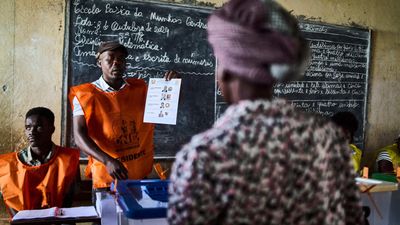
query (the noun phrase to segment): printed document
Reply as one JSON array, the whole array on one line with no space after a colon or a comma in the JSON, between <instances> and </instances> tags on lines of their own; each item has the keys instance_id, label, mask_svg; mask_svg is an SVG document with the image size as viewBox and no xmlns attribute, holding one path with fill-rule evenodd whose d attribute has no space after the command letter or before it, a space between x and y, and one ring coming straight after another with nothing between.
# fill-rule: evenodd
<instances>
[{"instance_id":1,"label":"printed document","mask_svg":"<svg viewBox=\"0 0 400 225\"><path fill-rule=\"evenodd\" d=\"M181 79L172 79L169 81L167 81L163 78L150 78L149 83L146 101L145 108L144 118L144 122L148 123L165 124L176 125L178 108L180 88L181 86Z\"/></svg>"}]
</instances>

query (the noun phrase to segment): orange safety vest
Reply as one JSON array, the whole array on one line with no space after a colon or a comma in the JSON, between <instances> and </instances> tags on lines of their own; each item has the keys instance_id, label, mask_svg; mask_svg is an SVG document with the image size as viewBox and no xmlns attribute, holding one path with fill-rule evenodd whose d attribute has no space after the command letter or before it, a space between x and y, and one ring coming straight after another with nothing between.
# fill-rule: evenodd
<instances>
[{"instance_id":1,"label":"orange safety vest","mask_svg":"<svg viewBox=\"0 0 400 225\"><path fill-rule=\"evenodd\" d=\"M62 207L64 197L68 191L77 174L79 163L79 150L56 146L54 156L46 163L39 166L30 166L26 165L19 160L16 152L4 154L0 156L0 186L4 201L7 207L14 209L18 211L54 207Z\"/></svg>"},{"instance_id":2,"label":"orange safety vest","mask_svg":"<svg viewBox=\"0 0 400 225\"><path fill-rule=\"evenodd\" d=\"M97 145L102 150L111 156L121 161L128 170L128 179L142 179L148 175L152 170L154 152L153 137L154 125L152 124L143 122L147 86L143 80L132 78L126 79L127 85L121 90L114 92L105 92L99 89L95 85L88 83L82 84L71 88L69 98L73 107L72 101L75 95L83 110L89 136ZM92 178L94 188L102 188L109 187L113 179L108 173L104 164L89 155L89 161L85 172L87 176Z\"/></svg>"}]
</instances>

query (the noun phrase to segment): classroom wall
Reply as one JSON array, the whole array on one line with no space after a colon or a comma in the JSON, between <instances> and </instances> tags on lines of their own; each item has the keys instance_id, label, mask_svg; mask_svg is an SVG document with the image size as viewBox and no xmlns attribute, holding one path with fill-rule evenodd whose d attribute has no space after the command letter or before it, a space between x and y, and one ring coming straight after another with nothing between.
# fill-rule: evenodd
<instances>
[{"instance_id":1,"label":"classroom wall","mask_svg":"<svg viewBox=\"0 0 400 225\"><path fill-rule=\"evenodd\" d=\"M276 0L283 6L299 18L309 20L347 26L354 26L372 30L371 45L371 55L368 91L368 101L366 118L365 151L371 151L389 144L392 144L394 139L400 134L400 105L398 103L400 95L400 91L397 87L400 83L400 26L398 21L400 21L400 1L396 0L387 0L383 2L378 0L321 0L317 1L313 0ZM218 0L211 0L210 3L220 6L226 1Z\"/></svg>"},{"instance_id":2,"label":"classroom wall","mask_svg":"<svg viewBox=\"0 0 400 225\"><path fill-rule=\"evenodd\" d=\"M393 143L393 141L400 133L400 105L397 98L400 96L400 91L397 87L400 83L400 28L399 24L400 18L400 1L396 0L387 0L383 2L376 0L324 0L320 1L310 0L304 0L300 1L292 0L279 0L280 3L288 9L293 10L293 13L304 18L324 22L349 26L358 26L372 30L371 53L367 115L366 138L366 150L370 151L383 146Z\"/></svg>"},{"instance_id":3,"label":"classroom wall","mask_svg":"<svg viewBox=\"0 0 400 225\"><path fill-rule=\"evenodd\" d=\"M0 103L2 109L0 113L0 152L7 152L19 149L26 145L26 140L24 134L24 122L25 114L31 107L42 106L50 108L55 114L56 118L55 122L57 129L53 136L54 143L60 143L60 129L62 80L63 59L64 19L65 2L61 0L1 0L0 5L0 56L0 90L1 94Z\"/></svg>"},{"instance_id":4,"label":"classroom wall","mask_svg":"<svg viewBox=\"0 0 400 225\"><path fill-rule=\"evenodd\" d=\"M56 116L56 131L53 137L54 143L60 143L61 129L63 62L63 48L66 0L1 0L0 5L0 48L0 91L1 95L0 128L0 152L7 152L20 148L26 144L24 133L24 114L30 108L36 106L45 106L51 108ZM373 30L372 37L371 56L369 86L366 139L366 149L370 150L391 143L399 132L400 116L400 104L396 104L400 91L396 86L399 82L400 65L397 61L400 57L400 27L396 21L400 21L400 2L396 0L386 0L384 4L377 0L301 0L279 0L285 7L301 18L348 26L359 26ZM211 0L206 3L219 6L226 1L220 0ZM186 1L186 3L196 3L196 0Z\"/></svg>"},{"instance_id":5,"label":"classroom wall","mask_svg":"<svg viewBox=\"0 0 400 225\"><path fill-rule=\"evenodd\" d=\"M36 106L46 106L53 110L56 116L56 131L53 137L55 143L60 143L61 129L63 62L63 49L66 0L0 0L0 7L0 118L0 153L9 152L25 146L26 142L24 135L24 115L29 108ZM348 26L357 26L373 29L372 38L369 86L366 139L366 150L371 150L391 143L400 131L399 127L400 121L400 104L397 104L397 96L400 96L400 89L395 88L400 84L400 27L398 23L400 19L400 0L387 0L383 2L378 0L279 0L285 7L301 18ZM211 0L206 3L219 6L226 1L220 0ZM182 0L188 3L196 3L196 0Z\"/></svg>"},{"instance_id":6,"label":"classroom wall","mask_svg":"<svg viewBox=\"0 0 400 225\"><path fill-rule=\"evenodd\" d=\"M12 107L13 77L14 72L13 68L14 48L13 49L14 43L14 1L10 0L5 0L0 3L0 50L0 106L1 107L0 114L0 151L9 150L12 142L12 134L11 129L12 125L11 118Z\"/></svg>"},{"instance_id":7,"label":"classroom wall","mask_svg":"<svg viewBox=\"0 0 400 225\"><path fill-rule=\"evenodd\" d=\"M0 153L9 152L20 148L26 145L24 134L24 115L29 108L37 106L46 106L53 110L56 116L56 131L52 138L55 143L60 144L61 131L63 51L65 14L66 0L0 0L0 7L0 126ZM371 150L390 143L400 132L400 104L397 104L397 98L400 94L400 89L396 88L400 81L400 27L398 23L400 19L400 0L387 0L383 2L378 0L301 0L279 0L285 7L301 18L348 26L359 26L373 30L372 38L367 120L366 139L366 150ZM0 224L6 221L4 211L0 204ZM226 1L220 0L211 0L206 3L219 6ZM196 3L196 0L182 0L187 3Z\"/></svg>"}]
</instances>

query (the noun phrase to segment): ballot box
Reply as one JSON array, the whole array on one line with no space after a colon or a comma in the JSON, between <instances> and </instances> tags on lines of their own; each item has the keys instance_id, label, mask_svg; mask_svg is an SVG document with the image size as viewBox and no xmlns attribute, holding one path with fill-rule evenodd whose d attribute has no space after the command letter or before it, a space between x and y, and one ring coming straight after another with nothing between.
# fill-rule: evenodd
<instances>
[{"instance_id":1,"label":"ballot box","mask_svg":"<svg viewBox=\"0 0 400 225\"><path fill-rule=\"evenodd\" d=\"M400 192L398 189L398 184L396 183L372 179L356 178L356 180L361 192L361 199L363 208L368 225L395 225L400 224L400 216L399 212L400 206Z\"/></svg>"},{"instance_id":2,"label":"ballot box","mask_svg":"<svg viewBox=\"0 0 400 225\"><path fill-rule=\"evenodd\" d=\"M116 182L114 189L116 191L115 196L116 196L118 220L120 225L140 225L144 224L149 225L161 225L168 224L166 219L168 202L168 188L169 180L125 180Z\"/></svg>"}]
</instances>

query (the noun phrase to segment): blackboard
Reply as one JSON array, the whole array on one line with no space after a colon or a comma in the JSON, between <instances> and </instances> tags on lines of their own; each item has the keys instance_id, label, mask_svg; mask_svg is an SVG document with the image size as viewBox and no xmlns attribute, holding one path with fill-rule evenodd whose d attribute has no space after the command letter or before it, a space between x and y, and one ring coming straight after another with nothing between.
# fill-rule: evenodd
<instances>
[{"instance_id":1,"label":"blackboard","mask_svg":"<svg viewBox=\"0 0 400 225\"><path fill-rule=\"evenodd\" d=\"M164 158L173 157L183 144L189 141L193 135L209 128L227 107L217 87L214 73L216 64L211 48L207 42L206 21L213 9L207 8L157 2L140 1L70 0L68 8L68 30L65 43L66 60L64 88L65 96L70 86L93 81L99 78L101 71L96 65L95 54L100 42L108 40L118 40L129 48L126 76L131 77L142 78L146 80L150 77L162 77L167 70L174 69L182 75L182 103L179 108L177 125L156 125L155 138L155 151L156 157ZM311 64L303 80L283 85L277 85L274 92L276 96L288 98L294 105L307 111L313 111L329 117L336 111L351 111L355 113L361 125L355 139L357 144L363 147L365 121L369 50L369 31L356 28L344 27L306 22L301 22L301 28L310 43L313 52ZM71 113L68 105L64 105L64 113L68 122L64 126L65 135L63 143L74 145L71 130Z\"/></svg>"},{"instance_id":2,"label":"blackboard","mask_svg":"<svg viewBox=\"0 0 400 225\"><path fill-rule=\"evenodd\" d=\"M364 146L364 140L366 121L366 115L369 65L370 31L365 29L305 21L299 20L299 26L303 34L308 41L311 49L311 61L302 79L284 84L277 84L274 88L274 96L288 99L296 107L308 112L313 112L329 118L333 116L336 112L345 111L353 112L359 122L359 126L354 138L354 143L363 150ZM221 95L217 92L219 95L217 99L217 113L221 113L225 110L226 106Z\"/></svg>"},{"instance_id":3,"label":"blackboard","mask_svg":"<svg viewBox=\"0 0 400 225\"><path fill-rule=\"evenodd\" d=\"M303 79L300 81L284 85L277 85L274 94L291 100L292 104L299 108L308 111L316 112L324 116L329 117L340 111L350 111L356 116L359 122L359 128L355 135L354 140L355 144L362 149L364 149L364 136L365 132L369 65L370 34L369 30L347 27L305 22L299 23L302 31L309 42L312 53L312 59Z\"/></svg>"},{"instance_id":4,"label":"blackboard","mask_svg":"<svg viewBox=\"0 0 400 225\"><path fill-rule=\"evenodd\" d=\"M214 73L216 61L211 49L207 42L206 25L211 8L195 7L172 4L138 1L72 0L69 4L68 69L68 87L96 80L101 76L101 70L96 66L95 55L100 42L111 40L117 40L128 48L127 68L126 76L145 79L157 77L162 78L167 70L176 70L182 77L181 103L179 107L177 125L156 125L155 136L155 142L156 156L161 157L174 156L184 142L188 142L193 134L198 133L210 127L214 123L215 109L215 85ZM70 128L68 138L73 146L73 136Z\"/></svg>"}]
</instances>

